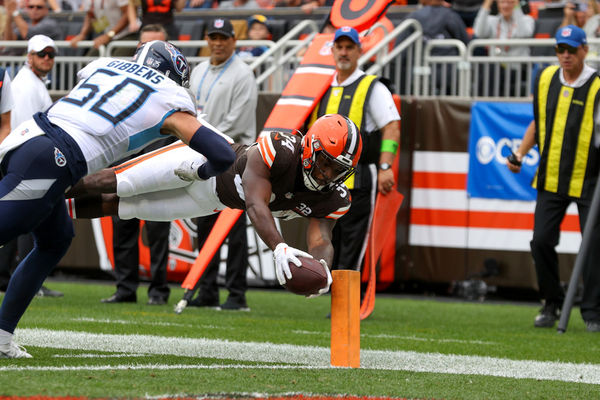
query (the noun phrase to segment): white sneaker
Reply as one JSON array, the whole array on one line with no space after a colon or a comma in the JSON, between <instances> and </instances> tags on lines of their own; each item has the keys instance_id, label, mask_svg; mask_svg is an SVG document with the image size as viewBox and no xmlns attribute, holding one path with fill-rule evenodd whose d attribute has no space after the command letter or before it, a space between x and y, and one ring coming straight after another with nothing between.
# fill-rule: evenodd
<instances>
[{"instance_id":1,"label":"white sneaker","mask_svg":"<svg viewBox=\"0 0 600 400\"><path fill-rule=\"evenodd\" d=\"M13 340L9 343L4 345L0 345L0 358L32 358L32 356L27 352L25 348L16 344Z\"/></svg>"}]
</instances>

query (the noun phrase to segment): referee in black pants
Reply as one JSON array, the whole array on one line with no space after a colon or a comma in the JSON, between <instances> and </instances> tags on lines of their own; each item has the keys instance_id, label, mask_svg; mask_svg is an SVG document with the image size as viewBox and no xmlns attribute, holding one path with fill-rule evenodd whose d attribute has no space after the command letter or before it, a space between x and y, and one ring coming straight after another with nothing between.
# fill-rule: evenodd
<instances>
[{"instance_id":1,"label":"referee in black pants","mask_svg":"<svg viewBox=\"0 0 600 400\"><path fill-rule=\"evenodd\" d=\"M519 149L508 158L508 168L514 172L519 172L523 158L536 143L539 147L540 161L533 185L538 190L534 219L534 229L531 250L535 265L540 295L544 304L534 322L535 327L552 328L558 320L565 293L560 284L558 258L555 248L559 241L560 227L568 206L573 202L577 205L581 229L593 229L593 242L597 243L600 237L597 220L591 227L586 223L595 186L597 182L599 167L600 128L596 123L600 98L600 79L596 70L584 64L588 49L585 32L576 26L568 25L560 29L556 35L556 53L560 66L549 66L538 74L534 91L534 121L528 126ZM588 331L600 333L600 270L597 263L600 259L600 246L596 245L592 249L583 270L584 291L581 306L581 313Z\"/></svg>"}]
</instances>

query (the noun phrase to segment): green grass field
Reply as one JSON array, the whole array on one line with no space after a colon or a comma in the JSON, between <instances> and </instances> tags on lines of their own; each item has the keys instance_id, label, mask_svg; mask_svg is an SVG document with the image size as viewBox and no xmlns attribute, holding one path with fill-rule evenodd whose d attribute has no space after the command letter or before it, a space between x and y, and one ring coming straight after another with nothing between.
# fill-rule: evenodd
<instances>
[{"instance_id":1,"label":"green grass field","mask_svg":"<svg viewBox=\"0 0 600 400\"><path fill-rule=\"evenodd\" d=\"M329 311L329 295L308 300L281 290L251 290L247 293L251 312L233 312L188 308L180 315L173 313L173 306L183 295L182 289L173 289L169 306L146 306L145 286L138 289L138 304L100 304L99 299L113 293L114 285L51 282L50 286L65 293L64 298L36 298L19 325L17 340L33 355L34 359L0 360L0 396L84 396L93 398L194 397L209 395L225 397L303 395L340 395L440 399L600 399L600 335L586 332L577 308L573 310L567 334L559 335L555 329L535 329L532 322L538 308L535 304L473 303L392 296L378 296L373 315L361 323L361 369L333 368L329 366L330 321L324 317Z\"/></svg>"}]
</instances>

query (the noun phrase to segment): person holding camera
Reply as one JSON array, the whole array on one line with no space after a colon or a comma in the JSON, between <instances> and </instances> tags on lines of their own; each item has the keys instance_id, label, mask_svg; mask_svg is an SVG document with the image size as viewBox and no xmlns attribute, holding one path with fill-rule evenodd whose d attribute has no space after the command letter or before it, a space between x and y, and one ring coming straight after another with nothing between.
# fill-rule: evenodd
<instances>
[{"instance_id":1,"label":"person holding camera","mask_svg":"<svg viewBox=\"0 0 600 400\"><path fill-rule=\"evenodd\" d=\"M598 221L586 223L599 170L600 124L596 122L599 116L600 80L597 71L584 63L588 50L585 32L577 26L569 25L559 29L556 35L556 54L559 64L546 67L537 77L534 90L534 119L528 127L517 151L508 157L507 166L512 172L519 173L523 159L535 144L539 146L540 160L533 186L537 188L537 198L534 216L533 240L529 243L536 270L540 296L544 304L534 322L534 327L549 328L555 326L565 295L560 283L558 257L555 248L559 242L560 226L569 205L573 202L577 205L581 229L593 229L592 244L600 241L600 232ZM600 270L596 267L600 256L600 246L593 247L583 269L584 290L580 310L588 331L600 333Z\"/></svg>"}]
</instances>

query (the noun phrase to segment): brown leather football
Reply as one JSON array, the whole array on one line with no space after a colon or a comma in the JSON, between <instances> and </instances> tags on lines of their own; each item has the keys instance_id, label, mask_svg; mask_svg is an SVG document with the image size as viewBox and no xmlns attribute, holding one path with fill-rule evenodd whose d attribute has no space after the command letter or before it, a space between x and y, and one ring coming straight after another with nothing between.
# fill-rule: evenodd
<instances>
[{"instance_id":1,"label":"brown leather football","mask_svg":"<svg viewBox=\"0 0 600 400\"><path fill-rule=\"evenodd\" d=\"M322 264L317 259L302 257L298 257L303 266L299 267L292 263L289 264L292 275L292 278L286 282L283 286L287 288L290 292L300 295L305 295L317 294L319 290L327 285L327 275Z\"/></svg>"}]
</instances>

